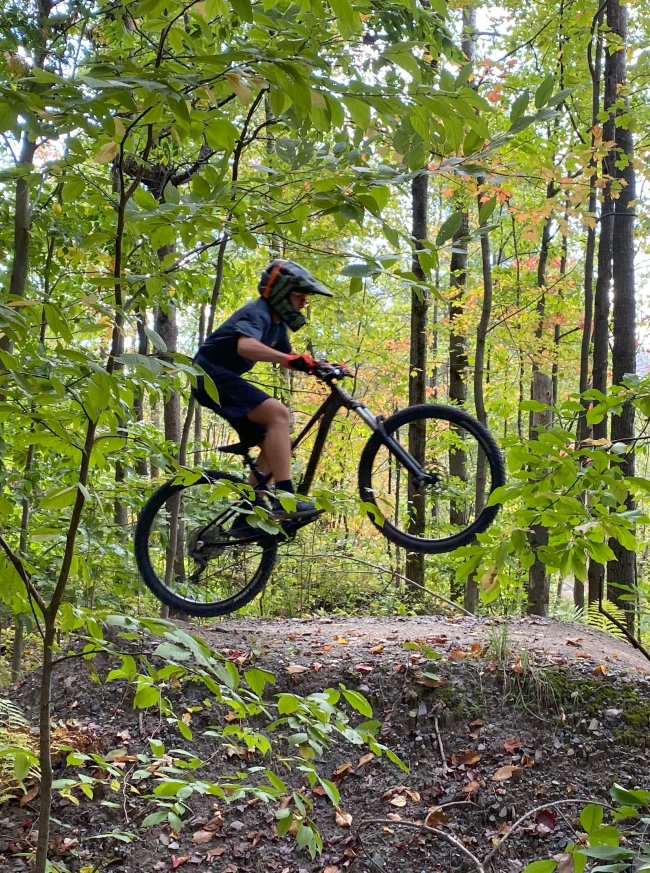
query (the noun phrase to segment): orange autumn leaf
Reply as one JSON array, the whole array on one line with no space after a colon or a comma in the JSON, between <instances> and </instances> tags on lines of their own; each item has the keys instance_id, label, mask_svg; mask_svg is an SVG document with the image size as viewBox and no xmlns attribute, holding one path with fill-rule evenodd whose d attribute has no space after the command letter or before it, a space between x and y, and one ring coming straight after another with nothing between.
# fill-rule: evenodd
<instances>
[{"instance_id":1,"label":"orange autumn leaf","mask_svg":"<svg viewBox=\"0 0 650 873\"><path fill-rule=\"evenodd\" d=\"M492 780L496 782L519 778L522 772L522 768L520 766L510 765L504 765L497 770L492 776Z\"/></svg>"}]
</instances>

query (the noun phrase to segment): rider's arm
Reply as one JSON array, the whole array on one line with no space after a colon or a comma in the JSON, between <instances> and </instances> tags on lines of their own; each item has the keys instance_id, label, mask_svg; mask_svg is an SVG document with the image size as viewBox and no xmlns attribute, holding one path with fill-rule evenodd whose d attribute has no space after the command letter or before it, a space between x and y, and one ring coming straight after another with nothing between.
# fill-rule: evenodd
<instances>
[{"instance_id":1,"label":"rider's arm","mask_svg":"<svg viewBox=\"0 0 650 873\"><path fill-rule=\"evenodd\" d=\"M237 351L240 356L248 360L259 362L268 362L282 365L286 367L287 353L272 348L249 336L240 335L237 344Z\"/></svg>"}]
</instances>

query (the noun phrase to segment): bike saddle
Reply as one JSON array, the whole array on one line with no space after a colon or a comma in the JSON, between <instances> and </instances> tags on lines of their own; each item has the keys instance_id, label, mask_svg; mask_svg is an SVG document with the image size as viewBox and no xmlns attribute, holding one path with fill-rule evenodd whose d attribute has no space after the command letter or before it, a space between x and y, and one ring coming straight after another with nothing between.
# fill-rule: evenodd
<instances>
[{"instance_id":1,"label":"bike saddle","mask_svg":"<svg viewBox=\"0 0 650 873\"><path fill-rule=\"evenodd\" d=\"M218 446L217 449L219 452L232 454L245 456L249 451L251 447L242 442L237 443L228 445Z\"/></svg>"}]
</instances>

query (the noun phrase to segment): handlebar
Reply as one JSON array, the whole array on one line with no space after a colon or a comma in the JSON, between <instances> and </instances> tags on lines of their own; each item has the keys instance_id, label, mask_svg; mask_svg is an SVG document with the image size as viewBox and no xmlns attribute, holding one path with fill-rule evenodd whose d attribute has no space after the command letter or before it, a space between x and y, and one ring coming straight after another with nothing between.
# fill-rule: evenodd
<instances>
[{"instance_id":1,"label":"handlebar","mask_svg":"<svg viewBox=\"0 0 650 873\"><path fill-rule=\"evenodd\" d=\"M330 383L353 375L345 366L332 364L325 362L321 362L311 371L311 375L328 384Z\"/></svg>"}]
</instances>

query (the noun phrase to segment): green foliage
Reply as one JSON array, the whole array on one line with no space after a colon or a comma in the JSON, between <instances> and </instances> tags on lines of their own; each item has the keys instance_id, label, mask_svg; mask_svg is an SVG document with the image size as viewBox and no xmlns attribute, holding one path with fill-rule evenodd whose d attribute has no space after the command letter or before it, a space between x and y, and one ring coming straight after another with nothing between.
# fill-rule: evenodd
<instances>
[{"instance_id":1,"label":"green foliage","mask_svg":"<svg viewBox=\"0 0 650 873\"><path fill-rule=\"evenodd\" d=\"M0 778L1 786L0 793L0 805L17 794L26 791L25 781L37 779L39 775L37 752L38 748L37 740L31 732L29 723L20 709L10 699L0 698Z\"/></svg>"},{"instance_id":2,"label":"green foliage","mask_svg":"<svg viewBox=\"0 0 650 873\"><path fill-rule=\"evenodd\" d=\"M277 679L271 672L254 667L242 669L201 639L166 621L108 614L104 619L106 636L100 624L86 645L86 659L93 659L101 651L120 663L106 674L105 682L123 681L133 688L133 708L154 710L191 745L186 749L167 750L161 741L150 740L150 753L139 752L134 769L126 771L117 763L124 750L116 749L104 755L80 752L67 746L66 766L75 773L56 780L53 789L77 806L84 797L92 800L99 785L115 793L125 790L125 781L155 808L142 821L143 828L166 822L179 831L194 796L210 796L230 804L245 798L275 804L278 834L283 835L291 829L298 845L314 857L323 847L316 822L311 817L312 801L301 791L291 791L275 768L279 762L284 772L301 771L311 787L318 785L335 808L341 799L336 785L319 771L317 760L334 740L365 747L406 771L406 765L374 736L380 723L372 720L373 710L364 695L343 685L304 696L291 693L264 695ZM251 755L265 762L216 781L201 775L212 771L207 762L199 759L191 750L193 734L189 727L199 713L212 716L215 707L228 717L225 724L212 724L203 731L203 736L214 737L237 755ZM203 704L179 714L177 708L182 698L181 689L198 684L207 696ZM83 620L84 610L78 610L77 619ZM358 714L366 720L355 723Z\"/></svg>"},{"instance_id":3,"label":"green foliage","mask_svg":"<svg viewBox=\"0 0 650 873\"><path fill-rule=\"evenodd\" d=\"M636 871L645 870L650 863L649 846L643 842L648 822L647 814L650 810L650 792L636 789L626 789L615 783L610 790L612 800L619 805L611 808L592 803L585 806L578 817L584 833L580 842L569 844L564 851L576 871L584 871L591 861L611 862L597 865L594 869L613 872L627 869L633 864ZM524 873L550 873L557 868L557 860L537 860L524 868ZM604 824L606 813L611 819L611 824Z\"/></svg>"}]
</instances>

